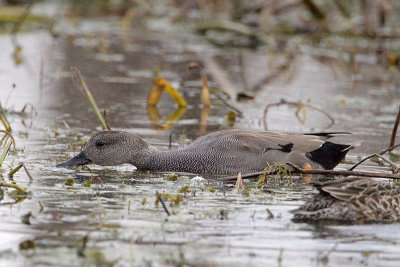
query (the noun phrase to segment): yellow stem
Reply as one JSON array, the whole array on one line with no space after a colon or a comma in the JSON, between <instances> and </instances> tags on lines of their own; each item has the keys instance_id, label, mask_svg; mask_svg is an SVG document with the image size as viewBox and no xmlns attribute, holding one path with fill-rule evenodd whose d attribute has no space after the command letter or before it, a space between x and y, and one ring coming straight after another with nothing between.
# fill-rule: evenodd
<instances>
[{"instance_id":1,"label":"yellow stem","mask_svg":"<svg viewBox=\"0 0 400 267\"><path fill-rule=\"evenodd\" d=\"M164 88L164 89L174 100L180 107L187 107L187 103L183 97L167 82L162 78L156 78L155 80L155 84L156 84Z\"/></svg>"},{"instance_id":2,"label":"yellow stem","mask_svg":"<svg viewBox=\"0 0 400 267\"><path fill-rule=\"evenodd\" d=\"M22 193L26 193L26 190L15 184L9 184L2 182L0 182L0 187L6 187L13 188Z\"/></svg>"},{"instance_id":3,"label":"yellow stem","mask_svg":"<svg viewBox=\"0 0 400 267\"><path fill-rule=\"evenodd\" d=\"M159 84L154 83L151 89L148 97L147 104L149 106L156 106L159 101L161 94L163 90L163 86L157 85Z\"/></svg>"}]
</instances>

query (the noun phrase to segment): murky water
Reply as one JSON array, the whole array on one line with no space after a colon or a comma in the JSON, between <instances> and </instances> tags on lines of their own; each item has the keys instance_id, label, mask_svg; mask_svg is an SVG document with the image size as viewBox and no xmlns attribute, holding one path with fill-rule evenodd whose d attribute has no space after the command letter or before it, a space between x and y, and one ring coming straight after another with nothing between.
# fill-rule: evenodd
<instances>
[{"instance_id":1,"label":"murky water","mask_svg":"<svg viewBox=\"0 0 400 267\"><path fill-rule=\"evenodd\" d=\"M204 65L211 79L210 86L217 86L226 78L232 86L227 93L255 87L266 75L274 72L280 62L287 59L287 52L268 52L266 47L256 50L216 49L183 29L171 27L166 21L152 21L128 34L119 29L118 21L109 20L76 22L74 30L57 39L41 31L19 34L18 39L22 47L23 63L17 67L12 59L13 46L8 36L1 36L0 101L6 109L17 145L17 154L8 156L4 165L4 179L8 180L6 173L23 161L34 178L31 182L21 169L14 177L14 182L32 192L27 199L13 199L10 189L5 189L0 208L0 263L4 266L55 265L59 266L94 265L138 266L185 265L258 266L267 264L275 266L335 266L342 264L357 266L399 266L400 235L398 224L346 225L312 225L292 222L290 212L315 192L311 187L295 179L292 183L271 179L263 189L257 188L256 183L248 181L249 194L237 192L232 186L213 183L195 184L190 182L191 175L172 181L165 180L163 174L134 172L134 167L99 168L94 166L92 173L55 168L56 162L76 153L80 148L71 148L69 144L86 139L99 128L99 123L87 100L73 84L69 70L72 65L80 69L100 107L108 109L111 128L136 132L161 149L166 149L171 131L174 142L190 141L208 132L229 128L225 115L231 110L215 98L205 125L201 123L200 80L186 68L193 60ZM350 152L348 162L354 162L358 156L375 152L387 147L400 98L398 71L384 69L368 58L357 63L358 72L354 73L351 64L341 57L326 58L306 49L291 59L287 69L253 92L255 99L247 102L231 102L244 113L234 127L262 129L264 105L281 99L309 101L320 106L336 119L333 125L321 114L308 109L305 125L300 124L294 114L295 109L285 106L270 109L267 119L269 129L283 131L350 131L349 141L364 140L363 146ZM160 131L151 120L145 104L155 69L183 93L190 105L180 120ZM166 200L167 208L174 214L168 217L162 207L155 204L156 192L182 196L179 205ZM175 111L176 106L166 94L158 105L160 124ZM35 250L19 249L20 243L31 239L35 244ZM31 103L37 112L17 114L26 103ZM362 168L366 170L388 170L371 162ZM94 177L99 177L88 188L84 183ZM21 218L30 212L29 226ZM74 185L65 185L68 178L75 179Z\"/></svg>"}]
</instances>

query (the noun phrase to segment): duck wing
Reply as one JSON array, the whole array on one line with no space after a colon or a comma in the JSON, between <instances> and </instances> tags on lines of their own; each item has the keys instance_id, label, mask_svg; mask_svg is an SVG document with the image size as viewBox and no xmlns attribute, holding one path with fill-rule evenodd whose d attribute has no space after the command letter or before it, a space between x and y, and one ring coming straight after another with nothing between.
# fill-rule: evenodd
<instances>
[{"instance_id":1,"label":"duck wing","mask_svg":"<svg viewBox=\"0 0 400 267\"><path fill-rule=\"evenodd\" d=\"M332 183L322 186L322 190L329 193L331 197L344 201L349 203L351 208L359 213L360 218L367 221L398 221L400 218L400 187L395 184L375 181L375 180L363 178L354 178L350 179L342 179Z\"/></svg>"},{"instance_id":2,"label":"duck wing","mask_svg":"<svg viewBox=\"0 0 400 267\"><path fill-rule=\"evenodd\" d=\"M316 150L323 145L324 141L322 141L320 137L310 135L284 134L266 131L259 131L236 129L231 130L224 130L209 134L199 138L190 144L191 147L196 146L209 149L216 149L223 150L227 149L241 151L249 151L261 154L265 153L270 150L278 150L289 153L294 150L306 153Z\"/></svg>"},{"instance_id":3,"label":"duck wing","mask_svg":"<svg viewBox=\"0 0 400 267\"><path fill-rule=\"evenodd\" d=\"M352 198L361 196L368 196L374 193L379 192L383 194L389 194L393 187L389 184L383 184L371 179L359 178L345 178L347 179L342 179L331 181L326 182L316 185L319 190L328 194L334 198L344 201L350 201Z\"/></svg>"}]
</instances>

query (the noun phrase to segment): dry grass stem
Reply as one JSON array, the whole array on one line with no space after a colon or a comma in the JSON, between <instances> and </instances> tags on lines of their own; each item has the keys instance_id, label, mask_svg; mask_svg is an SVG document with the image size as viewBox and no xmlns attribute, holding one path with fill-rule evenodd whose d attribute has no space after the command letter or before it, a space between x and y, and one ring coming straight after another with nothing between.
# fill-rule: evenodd
<instances>
[{"instance_id":1,"label":"dry grass stem","mask_svg":"<svg viewBox=\"0 0 400 267\"><path fill-rule=\"evenodd\" d=\"M382 155L398 147L400 147L400 143L395 145L394 145L388 148L383 150L378 153L380 155Z\"/></svg>"},{"instance_id":2,"label":"dry grass stem","mask_svg":"<svg viewBox=\"0 0 400 267\"><path fill-rule=\"evenodd\" d=\"M237 176L237 178L235 187L238 191L239 190L243 189L243 182L242 177L240 171Z\"/></svg>"},{"instance_id":3,"label":"dry grass stem","mask_svg":"<svg viewBox=\"0 0 400 267\"><path fill-rule=\"evenodd\" d=\"M101 113L100 112L98 107L87 85L78 68L74 67L71 67L71 71L75 74L76 74L80 83L80 87L78 86L76 86L80 89L82 89L83 87L84 92L93 108L104 130L109 130L105 121Z\"/></svg>"}]
</instances>

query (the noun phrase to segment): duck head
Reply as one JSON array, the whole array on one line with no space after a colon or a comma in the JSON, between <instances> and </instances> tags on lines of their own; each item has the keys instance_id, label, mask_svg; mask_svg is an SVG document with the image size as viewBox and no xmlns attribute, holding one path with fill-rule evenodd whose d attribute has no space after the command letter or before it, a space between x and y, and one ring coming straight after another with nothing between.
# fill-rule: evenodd
<instances>
[{"instance_id":1,"label":"duck head","mask_svg":"<svg viewBox=\"0 0 400 267\"><path fill-rule=\"evenodd\" d=\"M67 167L77 165L94 164L104 166L112 166L127 163L134 163L135 160L145 156L153 148L141 138L135 134L117 131L103 131L97 133L91 137L87 144L79 154L67 161L57 164L57 167Z\"/></svg>"}]
</instances>

